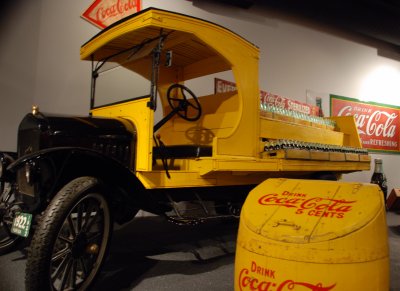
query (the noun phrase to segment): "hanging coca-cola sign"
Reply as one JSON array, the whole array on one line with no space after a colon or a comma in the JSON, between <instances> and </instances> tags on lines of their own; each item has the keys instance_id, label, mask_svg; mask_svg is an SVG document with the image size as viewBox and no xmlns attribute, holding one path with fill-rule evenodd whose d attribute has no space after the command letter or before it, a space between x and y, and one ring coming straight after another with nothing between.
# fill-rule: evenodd
<instances>
[{"instance_id":1,"label":"hanging coca-cola sign","mask_svg":"<svg viewBox=\"0 0 400 291\"><path fill-rule=\"evenodd\" d=\"M363 147L374 150L385 151L399 151L399 130L400 120L399 115L400 111L399 107L369 102L363 102L356 99L338 96L330 94L331 116L354 116Z\"/></svg>"},{"instance_id":2,"label":"hanging coca-cola sign","mask_svg":"<svg viewBox=\"0 0 400 291\"><path fill-rule=\"evenodd\" d=\"M141 10L141 0L96 0L82 13L81 17L98 27L103 29L115 22L123 18L128 16Z\"/></svg>"}]
</instances>

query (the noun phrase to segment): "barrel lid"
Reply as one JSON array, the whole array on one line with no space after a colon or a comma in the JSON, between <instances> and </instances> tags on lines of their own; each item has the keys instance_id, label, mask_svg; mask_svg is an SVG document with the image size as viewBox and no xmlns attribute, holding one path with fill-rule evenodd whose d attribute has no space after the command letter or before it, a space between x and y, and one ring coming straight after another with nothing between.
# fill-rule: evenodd
<instances>
[{"instance_id":1,"label":"barrel lid","mask_svg":"<svg viewBox=\"0 0 400 291\"><path fill-rule=\"evenodd\" d=\"M266 238L282 242L302 244L317 242L321 242L338 238L356 231L370 222L381 210L383 201L377 186L372 184L329 181L301 180L289 179L268 179L251 191L242 209L241 220L250 230Z\"/></svg>"}]
</instances>

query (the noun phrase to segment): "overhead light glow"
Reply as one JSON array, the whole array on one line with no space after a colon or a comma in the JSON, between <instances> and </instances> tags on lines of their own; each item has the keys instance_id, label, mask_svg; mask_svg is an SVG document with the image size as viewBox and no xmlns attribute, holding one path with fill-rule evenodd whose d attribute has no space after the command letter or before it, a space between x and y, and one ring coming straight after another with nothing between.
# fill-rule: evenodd
<instances>
[{"instance_id":1,"label":"overhead light glow","mask_svg":"<svg viewBox=\"0 0 400 291\"><path fill-rule=\"evenodd\" d=\"M396 105L400 105L400 70L392 67L387 66L383 66L377 68L367 75L361 85L359 96L361 100L366 101L371 101L385 104Z\"/></svg>"}]
</instances>

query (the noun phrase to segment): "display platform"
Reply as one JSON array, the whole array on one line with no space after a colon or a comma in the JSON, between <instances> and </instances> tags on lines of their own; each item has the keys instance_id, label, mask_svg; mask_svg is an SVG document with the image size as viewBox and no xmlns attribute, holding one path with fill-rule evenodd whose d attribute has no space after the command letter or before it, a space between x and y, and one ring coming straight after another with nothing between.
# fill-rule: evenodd
<instances>
[{"instance_id":1,"label":"display platform","mask_svg":"<svg viewBox=\"0 0 400 291\"><path fill-rule=\"evenodd\" d=\"M162 290L166 291L181 290L202 291L225 290L233 290L234 266L234 256L238 223L216 222L205 224L196 229L188 227L183 229L170 223L164 222L162 217L139 217L121 229L115 230L109 257L94 290L113 290L117 291L142 290ZM17 251L0 257L0 290L24 290L25 252ZM391 278L391 291L400 290L400 230L400 215L389 211L387 216L390 250Z\"/></svg>"}]
</instances>

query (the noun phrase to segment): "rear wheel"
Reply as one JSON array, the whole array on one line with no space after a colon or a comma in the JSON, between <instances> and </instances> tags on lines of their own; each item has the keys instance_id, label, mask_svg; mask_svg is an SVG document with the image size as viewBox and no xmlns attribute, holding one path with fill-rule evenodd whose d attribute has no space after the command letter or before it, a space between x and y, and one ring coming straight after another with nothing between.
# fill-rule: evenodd
<instances>
[{"instance_id":1,"label":"rear wheel","mask_svg":"<svg viewBox=\"0 0 400 291\"><path fill-rule=\"evenodd\" d=\"M112 229L112 221L109 206L104 193L104 189L96 178L88 177L80 177L67 184L52 200L42 217L32 239L28 256L25 281L27 290L86 290L93 282L106 256Z\"/></svg>"},{"instance_id":2,"label":"rear wheel","mask_svg":"<svg viewBox=\"0 0 400 291\"><path fill-rule=\"evenodd\" d=\"M0 219L0 256L14 250L19 245L23 238L11 233L11 228L13 216L11 215L12 211L13 205L15 201L15 197L13 193L6 193L9 191L6 184L5 189L1 195L0 202L0 212L1 210Z\"/></svg>"},{"instance_id":3,"label":"rear wheel","mask_svg":"<svg viewBox=\"0 0 400 291\"><path fill-rule=\"evenodd\" d=\"M11 227L13 219L14 213L20 211L20 209L16 200L15 195L11 187L10 183L0 180L0 255L5 254L15 249L23 239L20 237L11 233ZM4 154L2 158L6 160L7 164L9 164L15 160L11 156Z\"/></svg>"}]
</instances>

